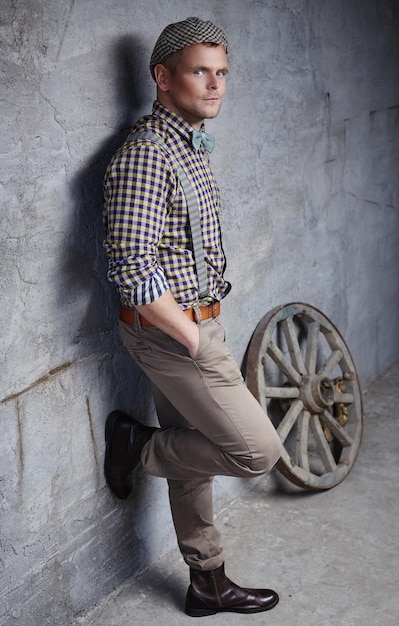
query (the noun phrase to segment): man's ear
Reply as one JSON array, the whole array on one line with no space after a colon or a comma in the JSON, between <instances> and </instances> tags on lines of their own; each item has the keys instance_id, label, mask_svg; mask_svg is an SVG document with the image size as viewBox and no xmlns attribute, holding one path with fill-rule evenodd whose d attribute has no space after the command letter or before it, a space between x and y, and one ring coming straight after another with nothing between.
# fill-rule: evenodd
<instances>
[{"instance_id":1,"label":"man's ear","mask_svg":"<svg viewBox=\"0 0 399 626\"><path fill-rule=\"evenodd\" d=\"M159 64L154 67L154 74L156 82L158 87L161 91L166 92L169 90L168 84L169 84L168 77L169 79L169 71L163 64Z\"/></svg>"}]
</instances>

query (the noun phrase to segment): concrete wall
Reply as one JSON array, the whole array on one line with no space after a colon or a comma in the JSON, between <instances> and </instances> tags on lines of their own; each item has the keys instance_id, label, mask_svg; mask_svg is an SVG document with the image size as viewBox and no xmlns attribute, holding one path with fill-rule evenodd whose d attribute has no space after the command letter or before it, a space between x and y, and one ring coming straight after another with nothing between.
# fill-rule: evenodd
<instances>
[{"instance_id":1,"label":"concrete wall","mask_svg":"<svg viewBox=\"0 0 399 626\"><path fill-rule=\"evenodd\" d=\"M212 158L224 198L222 220L229 263L228 276L235 286L223 309L231 350L240 362L258 320L275 305L299 299L317 306L332 319L348 342L364 385L396 360L399 354L398 313L399 223L398 204L399 18L396 0L232 0L228 1L50 0L0 0L1 74L0 192L1 196L1 361L0 516L1 540L0 625L62 624L175 544L164 481L140 475L134 501L119 504L108 492L102 476L104 419L115 406L133 412L150 424L155 420L147 383L122 349L115 331L117 299L106 279L101 226L102 176L108 160L134 120L151 106L155 89L146 67L154 41L165 24L195 14L224 26L231 43L229 88L222 114L207 127L217 134L217 147ZM217 480L216 510L247 486L242 480Z\"/></svg>"}]
</instances>

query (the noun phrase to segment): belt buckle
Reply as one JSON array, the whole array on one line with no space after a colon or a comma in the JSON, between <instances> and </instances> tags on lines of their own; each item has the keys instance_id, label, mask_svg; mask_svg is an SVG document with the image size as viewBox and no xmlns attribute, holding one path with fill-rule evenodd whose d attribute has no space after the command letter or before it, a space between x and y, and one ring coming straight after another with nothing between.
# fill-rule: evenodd
<instances>
[{"instance_id":1,"label":"belt buckle","mask_svg":"<svg viewBox=\"0 0 399 626\"><path fill-rule=\"evenodd\" d=\"M195 305L192 307L195 323L199 323L205 319L213 319L216 317L215 308L216 304L213 300L212 303L208 305ZM204 319L202 315L201 309L207 313ZM209 311L212 313L209 315Z\"/></svg>"}]
</instances>

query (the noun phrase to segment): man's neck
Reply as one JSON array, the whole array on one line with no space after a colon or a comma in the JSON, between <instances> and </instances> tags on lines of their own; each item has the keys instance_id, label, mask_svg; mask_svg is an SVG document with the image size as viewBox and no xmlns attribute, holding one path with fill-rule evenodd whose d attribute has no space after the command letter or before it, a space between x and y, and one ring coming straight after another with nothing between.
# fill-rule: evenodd
<instances>
[{"instance_id":1,"label":"man's neck","mask_svg":"<svg viewBox=\"0 0 399 626\"><path fill-rule=\"evenodd\" d=\"M158 92L157 97L157 101L168 110L184 119L193 129L198 130L204 130L204 119L199 119L190 113L180 109L176 107L170 98L169 98L167 93Z\"/></svg>"}]
</instances>

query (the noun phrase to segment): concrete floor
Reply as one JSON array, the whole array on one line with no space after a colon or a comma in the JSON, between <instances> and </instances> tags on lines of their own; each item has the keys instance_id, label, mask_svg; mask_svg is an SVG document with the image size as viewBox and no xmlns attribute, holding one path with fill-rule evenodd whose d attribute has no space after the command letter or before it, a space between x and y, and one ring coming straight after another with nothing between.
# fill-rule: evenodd
<instances>
[{"instance_id":1,"label":"concrete floor","mask_svg":"<svg viewBox=\"0 0 399 626\"><path fill-rule=\"evenodd\" d=\"M399 363L382 377L374 382L364 396L366 421L359 457L352 471L342 484L329 491L315 494L301 491L282 482L277 474L257 482L253 489L222 512L216 520L224 538L227 574L238 584L271 587L280 593L280 604L272 611L253 615L223 614L202 618L202 622L217 625L266 624L273 626L395 626L399 623L399 576L398 572L399 522L399 482L398 469L399 447L398 419L399 395ZM186 567L176 550L148 569L143 575L130 581L107 597L87 614L74 622L72 626L175 626L192 624L194 620L183 613L187 581Z\"/></svg>"}]
</instances>

